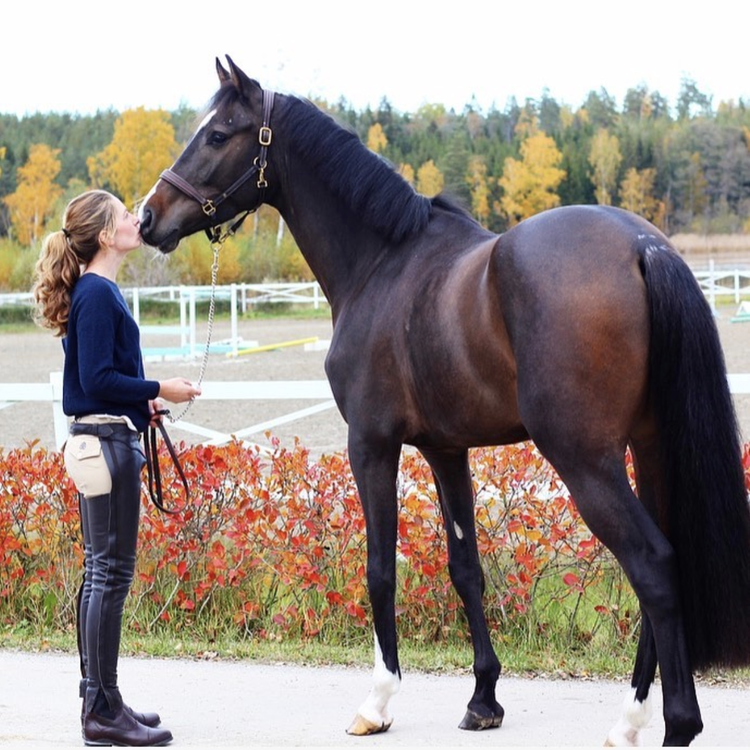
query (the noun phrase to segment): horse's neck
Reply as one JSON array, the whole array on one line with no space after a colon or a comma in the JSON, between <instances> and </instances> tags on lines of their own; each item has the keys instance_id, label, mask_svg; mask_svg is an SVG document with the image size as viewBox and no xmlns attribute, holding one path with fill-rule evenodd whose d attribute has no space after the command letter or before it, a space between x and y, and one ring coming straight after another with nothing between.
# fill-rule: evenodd
<instances>
[{"instance_id":1,"label":"horse's neck","mask_svg":"<svg viewBox=\"0 0 750 750\"><path fill-rule=\"evenodd\" d=\"M302 253L333 308L343 303L343 299L357 284L357 280L375 260L373 256L378 249L373 246L378 242L372 232L353 220L340 200L336 199L328 189L303 176L303 171L294 173L294 179L287 182L277 198L272 202L283 218Z\"/></svg>"}]
</instances>

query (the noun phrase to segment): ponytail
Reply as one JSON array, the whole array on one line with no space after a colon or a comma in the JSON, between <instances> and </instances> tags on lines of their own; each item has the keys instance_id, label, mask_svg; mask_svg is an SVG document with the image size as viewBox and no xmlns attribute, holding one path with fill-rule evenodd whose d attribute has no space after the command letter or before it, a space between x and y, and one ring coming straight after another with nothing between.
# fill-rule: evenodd
<instances>
[{"instance_id":1,"label":"ponytail","mask_svg":"<svg viewBox=\"0 0 750 750\"><path fill-rule=\"evenodd\" d=\"M32 290L37 306L33 318L40 326L54 330L56 336L66 336L71 294L85 266L89 264L100 249L100 236L102 232L114 233L117 222L114 199L110 193L100 190L92 190L78 196L68 204L63 217L63 229L52 233L45 238L35 270L34 285Z\"/></svg>"},{"instance_id":2,"label":"ponytail","mask_svg":"<svg viewBox=\"0 0 750 750\"><path fill-rule=\"evenodd\" d=\"M37 305L33 315L35 322L42 327L52 329L57 336L64 336L67 332L71 292L81 274L81 263L72 248L66 233L62 230L48 235L43 242L41 253L35 268L35 283L32 291Z\"/></svg>"}]
</instances>

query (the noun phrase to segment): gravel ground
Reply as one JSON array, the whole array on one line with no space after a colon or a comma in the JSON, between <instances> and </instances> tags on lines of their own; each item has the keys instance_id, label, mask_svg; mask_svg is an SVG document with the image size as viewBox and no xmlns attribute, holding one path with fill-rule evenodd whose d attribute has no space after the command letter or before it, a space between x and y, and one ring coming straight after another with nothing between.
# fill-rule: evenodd
<instances>
[{"instance_id":1,"label":"gravel ground","mask_svg":"<svg viewBox=\"0 0 750 750\"><path fill-rule=\"evenodd\" d=\"M469 669L463 675L415 673L404 663L403 686L390 705L394 723L387 733L364 738L348 736L344 732L372 683L371 669L319 668L223 660L140 659L120 658L120 684L129 703L139 710L158 710L175 738L173 747L291 747L364 749L462 747L482 748L551 747L600 747L619 716L620 707L628 690L625 683L604 680L524 678L501 675L496 694L506 713L502 728L478 732L462 731L457 728L474 685ZM71 654L38 653L30 654L0 650L0 672L8 677L0 681L0 748L81 747L78 689L77 658ZM741 687L711 686L698 682L697 693L705 729L694 741L696 747L747 747L750 742L750 715L747 710L747 690ZM664 729L660 686L654 689L654 716L641 736L646 747L661 745Z\"/></svg>"},{"instance_id":2,"label":"gravel ground","mask_svg":"<svg viewBox=\"0 0 750 750\"><path fill-rule=\"evenodd\" d=\"M325 380L324 363L326 350L308 351L301 345L231 358L219 353L210 356L205 377L205 382L259 380ZM62 369L63 360L61 343L48 332L35 330L24 334L0 334L1 381L24 383L49 382L50 372ZM184 418L187 422L225 433L234 433L253 425L321 403L317 401L235 401L199 399ZM51 404L27 402L0 408L0 446L7 448L22 446L25 442L37 439L47 448L55 447ZM296 436L314 455L343 449L346 445L346 425L335 407L273 429L273 434L289 446ZM302 319L245 320L240 322L238 333L243 340L264 345L315 337L323 344L331 339L332 329L329 319ZM732 323L735 307L723 310L717 321L729 373L750 373L750 323ZM180 375L195 380L199 377L201 360L146 362L146 376L159 379ZM734 397L744 439L750 442L750 394ZM179 343L176 335L170 338L166 336L144 336L145 347L171 347ZM170 425L169 430L174 440L184 440L188 443L198 442L203 438ZM229 337L229 323L220 322L214 330L214 342ZM264 434L260 433L249 438L263 445L269 444ZM204 330L199 322L198 339L204 338Z\"/></svg>"}]
</instances>

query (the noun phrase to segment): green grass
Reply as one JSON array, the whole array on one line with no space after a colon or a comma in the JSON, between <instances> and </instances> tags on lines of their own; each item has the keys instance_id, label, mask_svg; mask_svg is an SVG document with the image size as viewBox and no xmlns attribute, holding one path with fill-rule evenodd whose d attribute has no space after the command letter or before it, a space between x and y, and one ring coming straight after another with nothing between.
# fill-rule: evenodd
<instances>
[{"instance_id":1,"label":"green grass","mask_svg":"<svg viewBox=\"0 0 750 750\"><path fill-rule=\"evenodd\" d=\"M363 633L358 642L345 645L304 640L259 640L250 638L236 639L223 636L212 639L195 638L188 634L183 637L172 634L141 634L124 629L121 650L124 655L165 658L251 660L266 663L289 663L311 666L346 666L371 667L373 659L372 635ZM634 648L627 648L617 655L608 654L597 646L564 652L551 648L508 647L496 642L495 647L506 674L624 678L629 675L634 657ZM433 673L471 673L473 653L469 642L428 644L402 639L400 643L400 658L403 669ZM0 627L0 648L33 652L44 651L76 652L75 632L33 632L22 625Z\"/></svg>"},{"instance_id":2,"label":"green grass","mask_svg":"<svg viewBox=\"0 0 750 750\"><path fill-rule=\"evenodd\" d=\"M298 640L280 641L235 640L229 639L204 640L161 635L144 636L126 630L123 634L121 655L157 658L251 661L268 664L293 664L298 666L371 668L373 663L373 647L370 637L363 638L361 643L345 646ZM614 655L605 653L597 646L586 649L559 652L553 648L528 650L504 647L495 643L505 676L540 677L551 679L595 679L629 680L635 657L635 644ZM400 664L404 671L437 674L464 674L471 677L473 656L470 644L419 644L403 639L399 647ZM59 652L77 654L75 634L55 632L40 634L23 633L23 629L6 627L0 629L0 648L31 652ZM715 670L695 675L699 684L750 688L750 668L730 672Z\"/></svg>"}]
</instances>

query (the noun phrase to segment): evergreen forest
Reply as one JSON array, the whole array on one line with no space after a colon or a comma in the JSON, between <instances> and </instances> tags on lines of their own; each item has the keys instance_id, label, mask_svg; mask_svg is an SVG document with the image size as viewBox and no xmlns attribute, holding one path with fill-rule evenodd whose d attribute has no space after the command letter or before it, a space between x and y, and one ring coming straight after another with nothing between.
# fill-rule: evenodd
<instances>
[{"instance_id":1,"label":"evergreen forest","mask_svg":"<svg viewBox=\"0 0 750 750\"><path fill-rule=\"evenodd\" d=\"M346 100L314 102L394 165L419 192L429 196L445 191L465 205L481 224L498 233L539 211L559 205L600 203L620 206L643 215L667 233L728 234L750 233L750 103L743 100L714 102L692 80L683 79L676 103L641 85L629 89L620 103L604 89L593 90L578 108L558 102L547 90L536 99L509 100L503 109L484 111L469 102L460 113L438 104L425 105L413 113L396 111L385 98L377 108L355 111ZM93 115L39 113L22 117L0 113L0 290L28 290L43 234L58 227L67 200L88 187L107 188L131 205L137 202L178 154L199 121L200 114L184 106L176 111L100 111ZM284 225L274 210L264 206L225 247L219 282L311 279L311 274ZM130 262L124 284L208 283L212 254L204 237L186 240L180 252L156 265L148 255Z\"/></svg>"}]
</instances>

